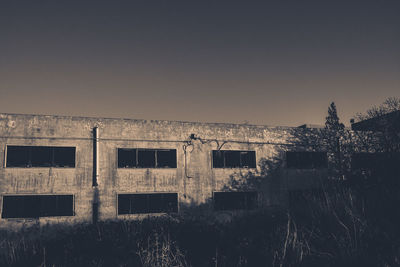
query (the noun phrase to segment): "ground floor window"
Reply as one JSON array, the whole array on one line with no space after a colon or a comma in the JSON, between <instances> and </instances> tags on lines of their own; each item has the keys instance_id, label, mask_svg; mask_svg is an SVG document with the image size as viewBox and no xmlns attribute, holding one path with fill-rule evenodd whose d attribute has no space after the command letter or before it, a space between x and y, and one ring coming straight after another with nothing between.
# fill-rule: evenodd
<instances>
[{"instance_id":1,"label":"ground floor window","mask_svg":"<svg viewBox=\"0 0 400 267\"><path fill-rule=\"evenodd\" d=\"M326 193L320 188L310 188L312 189L295 190L289 191L289 207L294 208L299 208L301 209L310 204L308 203L320 203L325 201Z\"/></svg>"},{"instance_id":2,"label":"ground floor window","mask_svg":"<svg viewBox=\"0 0 400 267\"><path fill-rule=\"evenodd\" d=\"M327 168L328 166L327 152L303 152L293 151L289 151L287 152L286 153L286 160L287 168L296 169L320 169Z\"/></svg>"},{"instance_id":3,"label":"ground floor window","mask_svg":"<svg viewBox=\"0 0 400 267\"><path fill-rule=\"evenodd\" d=\"M400 152L394 152L390 153L386 152L378 152L372 153L360 152L358 153L353 153L351 160L351 166L353 170L377 170L390 168L398 165L400 161Z\"/></svg>"},{"instance_id":4,"label":"ground floor window","mask_svg":"<svg viewBox=\"0 0 400 267\"><path fill-rule=\"evenodd\" d=\"M137 193L133 194L118 194L118 215L127 214L133 214L156 213L163 213L178 212L178 193Z\"/></svg>"},{"instance_id":5,"label":"ground floor window","mask_svg":"<svg viewBox=\"0 0 400 267\"><path fill-rule=\"evenodd\" d=\"M249 210L253 209L257 207L257 192L214 192L213 201L214 199L214 210Z\"/></svg>"},{"instance_id":6,"label":"ground floor window","mask_svg":"<svg viewBox=\"0 0 400 267\"><path fill-rule=\"evenodd\" d=\"M40 217L63 216L74 216L74 206L73 195L14 195L12 196L3 196L2 218L36 218Z\"/></svg>"}]
</instances>

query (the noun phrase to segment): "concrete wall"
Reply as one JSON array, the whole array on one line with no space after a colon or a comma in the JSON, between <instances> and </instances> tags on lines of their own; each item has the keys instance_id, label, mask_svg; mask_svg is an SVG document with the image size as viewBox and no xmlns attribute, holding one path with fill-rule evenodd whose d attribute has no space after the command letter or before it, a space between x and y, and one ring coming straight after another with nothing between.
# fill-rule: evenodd
<instances>
[{"instance_id":1,"label":"concrete wall","mask_svg":"<svg viewBox=\"0 0 400 267\"><path fill-rule=\"evenodd\" d=\"M11 194L73 194L75 201L75 216L67 217L53 217L39 218L40 222L64 221L68 222L91 221L92 215L92 203L96 189L92 186L93 168L93 127L99 127L99 173L98 180L99 220L131 217L135 215L117 215L117 193L154 192L178 192L179 208L183 210L212 203L213 192L232 189L232 181L242 181L242 187L235 190L257 189L261 191L260 202L263 206L281 206L287 203L287 192L289 188L300 189L317 184L319 180L327 176L327 170L290 170L285 167L285 150L304 151L325 150L318 129L308 129L229 124L139 120L33 115L0 114L0 196ZM76 147L76 168L5 168L5 150L7 145L68 146ZM177 149L177 168L163 169L150 168L140 169L127 169L117 168L117 148L152 148ZM251 169L227 168L223 169L212 168L212 150L223 144L222 150L252 150L256 152L257 168ZM27 222L27 219L0 219L0 226ZM203 140L189 140L191 133ZM262 180L255 189L252 180ZM189 144L187 148L185 168L185 155L182 147Z\"/></svg>"}]
</instances>

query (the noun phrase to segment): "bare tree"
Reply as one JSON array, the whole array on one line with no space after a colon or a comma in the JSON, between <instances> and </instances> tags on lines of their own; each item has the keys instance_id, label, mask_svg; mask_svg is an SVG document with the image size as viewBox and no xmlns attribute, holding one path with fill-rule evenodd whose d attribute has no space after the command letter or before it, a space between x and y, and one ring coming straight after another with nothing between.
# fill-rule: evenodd
<instances>
[{"instance_id":1,"label":"bare tree","mask_svg":"<svg viewBox=\"0 0 400 267\"><path fill-rule=\"evenodd\" d=\"M358 113L354 116L357 121L361 121L365 120L379 117L395 111L400 111L400 98L394 97L388 97L382 104L378 106L374 106L366 111L365 113Z\"/></svg>"},{"instance_id":2,"label":"bare tree","mask_svg":"<svg viewBox=\"0 0 400 267\"><path fill-rule=\"evenodd\" d=\"M375 132L380 133L380 141L382 148L383 152L400 152L400 98L390 97L385 100L382 104L378 106L374 106L366 111L367 112L363 114L359 113L355 116L357 121L365 121L369 122L368 127Z\"/></svg>"}]
</instances>

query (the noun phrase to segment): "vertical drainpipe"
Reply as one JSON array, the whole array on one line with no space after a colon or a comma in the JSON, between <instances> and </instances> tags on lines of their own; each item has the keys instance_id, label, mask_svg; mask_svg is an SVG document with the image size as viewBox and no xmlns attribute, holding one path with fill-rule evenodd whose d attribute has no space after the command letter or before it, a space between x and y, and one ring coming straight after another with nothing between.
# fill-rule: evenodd
<instances>
[{"instance_id":1,"label":"vertical drainpipe","mask_svg":"<svg viewBox=\"0 0 400 267\"><path fill-rule=\"evenodd\" d=\"M94 126L93 131L93 172L92 183L93 191L92 212L92 220L93 224L96 224L98 220L99 200L98 184L99 172L99 128Z\"/></svg>"}]
</instances>

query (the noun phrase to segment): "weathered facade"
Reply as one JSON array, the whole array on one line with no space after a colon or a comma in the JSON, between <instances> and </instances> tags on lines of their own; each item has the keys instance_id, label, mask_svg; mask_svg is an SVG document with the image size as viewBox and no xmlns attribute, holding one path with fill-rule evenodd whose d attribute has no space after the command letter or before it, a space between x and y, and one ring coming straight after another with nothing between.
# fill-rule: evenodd
<instances>
[{"instance_id":1,"label":"weathered facade","mask_svg":"<svg viewBox=\"0 0 400 267\"><path fill-rule=\"evenodd\" d=\"M0 226L5 227L33 221L40 222L88 222L95 220L120 219L167 212L183 212L195 207L204 207L208 210L241 209L287 205L288 190L306 188L317 184L319 180L327 177L329 161L320 136L321 129L258 126L233 124L98 118L36 115L0 114L0 203L1 211ZM220 192L240 192L236 194L220 194ZM319 153L301 153L306 151Z\"/></svg>"}]
</instances>

